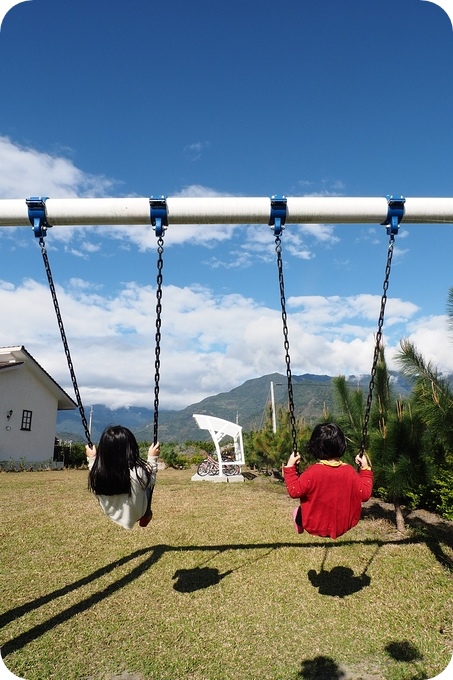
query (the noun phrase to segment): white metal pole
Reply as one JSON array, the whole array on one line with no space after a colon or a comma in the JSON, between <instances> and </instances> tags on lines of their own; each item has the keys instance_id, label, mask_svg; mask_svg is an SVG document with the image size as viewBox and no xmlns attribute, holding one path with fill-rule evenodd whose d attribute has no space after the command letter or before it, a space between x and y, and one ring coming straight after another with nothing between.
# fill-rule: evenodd
<instances>
[{"instance_id":1,"label":"white metal pole","mask_svg":"<svg viewBox=\"0 0 453 680\"><path fill-rule=\"evenodd\" d=\"M274 388L274 384L272 380L270 384L271 400L272 424L273 432L275 434L277 430L276 425L276 418L275 405Z\"/></svg>"},{"instance_id":2,"label":"white metal pole","mask_svg":"<svg viewBox=\"0 0 453 680\"><path fill-rule=\"evenodd\" d=\"M85 225L146 225L150 223L149 198L48 198L45 205L48 223L54 226ZM167 197L168 225L201 224L268 224L270 213L270 197L229 197ZM304 197L287 197L287 224L322 223L369 223L380 224L385 221L388 213L388 206L386 197ZM406 198L403 223L453 223L453 198ZM30 226L27 207L25 199L1 199L0 204L0 227Z\"/></svg>"}]
</instances>

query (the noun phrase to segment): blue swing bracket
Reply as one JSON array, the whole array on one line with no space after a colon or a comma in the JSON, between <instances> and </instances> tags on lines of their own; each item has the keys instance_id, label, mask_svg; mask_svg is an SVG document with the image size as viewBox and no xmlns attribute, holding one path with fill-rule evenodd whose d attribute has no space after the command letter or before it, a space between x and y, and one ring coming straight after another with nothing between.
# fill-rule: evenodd
<instances>
[{"instance_id":1,"label":"blue swing bracket","mask_svg":"<svg viewBox=\"0 0 453 680\"><path fill-rule=\"evenodd\" d=\"M160 238L164 235L165 229L168 225L168 209L165 195L153 197L149 198L150 208L150 216L151 224L155 231L156 237Z\"/></svg>"},{"instance_id":2,"label":"blue swing bracket","mask_svg":"<svg viewBox=\"0 0 453 680\"><path fill-rule=\"evenodd\" d=\"M36 238L40 238L45 236L48 228L53 227L48 223L45 204L48 197L31 197L25 200L28 207L28 216Z\"/></svg>"},{"instance_id":3,"label":"blue swing bracket","mask_svg":"<svg viewBox=\"0 0 453 680\"><path fill-rule=\"evenodd\" d=\"M273 195L271 198L270 216L268 225L274 227L274 235L276 236L280 235L284 227L286 221L287 213L287 198L284 196Z\"/></svg>"},{"instance_id":4,"label":"blue swing bracket","mask_svg":"<svg viewBox=\"0 0 453 680\"><path fill-rule=\"evenodd\" d=\"M399 225L404 215L404 206L406 199L401 196L397 197L392 195L387 195L388 210L386 220L380 224L384 225L388 225L387 230L387 235L394 235L398 234Z\"/></svg>"}]
</instances>

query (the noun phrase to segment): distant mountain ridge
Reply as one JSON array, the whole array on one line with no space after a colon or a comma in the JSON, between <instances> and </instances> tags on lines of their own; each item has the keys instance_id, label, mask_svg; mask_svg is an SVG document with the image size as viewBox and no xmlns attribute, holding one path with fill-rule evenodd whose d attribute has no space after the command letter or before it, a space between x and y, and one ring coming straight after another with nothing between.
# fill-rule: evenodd
<instances>
[{"instance_id":1,"label":"distant mountain ridge","mask_svg":"<svg viewBox=\"0 0 453 680\"><path fill-rule=\"evenodd\" d=\"M179 411L171 410L159 410L159 441L164 442L174 442L199 441L211 439L209 433L199 429L193 417L194 413L208 414L234 422L238 422L245 431L261 429L270 407L270 385L274 384L274 398L276 407L285 406L288 400L287 377L276 372L259 378L248 380L240 386L227 392L208 397ZM299 376L292 376L292 385L296 416L304 419L309 423L316 421L322 416L324 410L334 411L333 377L325 375L304 374ZM153 441L153 410L141 407L110 409L104 405L93 405L92 424L92 440L97 442L105 426L116 424L122 424L133 432L139 441ZM75 411L58 411L57 422L57 436L63 440L84 441L79 412ZM391 372L394 390L402 396L408 396L412 387L400 374ZM352 386L360 386L365 393L368 391L369 376L349 376L348 383Z\"/></svg>"}]
</instances>

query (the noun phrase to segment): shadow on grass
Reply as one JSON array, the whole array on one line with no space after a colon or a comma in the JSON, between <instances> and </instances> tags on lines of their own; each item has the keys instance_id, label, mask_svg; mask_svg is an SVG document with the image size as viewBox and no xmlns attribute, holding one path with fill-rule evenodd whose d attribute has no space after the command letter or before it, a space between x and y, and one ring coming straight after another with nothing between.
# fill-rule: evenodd
<instances>
[{"instance_id":1,"label":"shadow on grass","mask_svg":"<svg viewBox=\"0 0 453 680\"><path fill-rule=\"evenodd\" d=\"M149 568L160 559L166 550L167 546L156 546L149 557L127 574L105 588L78 602L4 644L1 649L3 659L8 655L22 648L29 643L62 623L83 612L105 599L139 577ZM32 611L46 603L88 584L119 566L149 551L149 549L144 549L135 552L128 556L97 570L90 575L49 594L7 612L0 619L2 625L28 612Z\"/></svg>"},{"instance_id":2,"label":"shadow on grass","mask_svg":"<svg viewBox=\"0 0 453 680\"><path fill-rule=\"evenodd\" d=\"M417 647L407 640L399 642L392 642L385 646L385 650L394 660L407 663L422 660L423 657Z\"/></svg>"},{"instance_id":3,"label":"shadow on grass","mask_svg":"<svg viewBox=\"0 0 453 680\"><path fill-rule=\"evenodd\" d=\"M9 610L0 615L0 629L12 621L52 601L88 584L109 573L115 569L140 556L149 553L150 548L145 548L139 550L100 568L88 575L70 584L68 584L54 591L29 602Z\"/></svg>"},{"instance_id":4,"label":"shadow on grass","mask_svg":"<svg viewBox=\"0 0 453 680\"><path fill-rule=\"evenodd\" d=\"M174 589L180 592L192 592L218 584L221 580L233 572L233 570L229 570L222 574L220 574L218 569L207 567L197 567L190 569L181 569L176 571L173 577L177 581L173 586Z\"/></svg>"},{"instance_id":5,"label":"shadow on grass","mask_svg":"<svg viewBox=\"0 0 453 680\"><path fill-rule=\"evenodd\" d=\"M106 587L81 600L5 643L1 649L3 658L21 648L61 624L96 605L137 579L169 552L216 552L254 550L261 550L265 549L269 552L283 548L294 548L302 550L312 547L322 547L321 542L307 543L282 542L278 543L235 544L187 546L174 546L162 544L138 550L97 570L86 576L43 596L11 609L0 616L0 628L16 619L39 608L44 605L81 588L135 559L148 554L145 559L128 573ZM231 573L263 558L259 556L221 575L216 569L200 568L177 571L174 577L178 579L173 588L182 592L191 592L197 589L211 587ZM340 580L338 572L334 575L337 583L341 582L341 588L337 587L336 594L342 596L356 592L358 584L367 585L363 578L365 572L358 578L342 572ZM379 548L389 542L385 540L367 539L325 544L330 549L359 544L376 546L375 554ZM403 537L390 542L402 545L422 541ZM325 588L329 577L321 576L321 585Z\"/></svg>"},{"instance_id":6,"label":"shadow on grass","mask_svg":"<svg viewBox=\"0 0 453 680\"><path fill-rule=\"evenodd\" d=\"M313 659L302 662L302 668L298 677L304 680L340 680L345 677L345 673L339 668L335 661L328 657L322 656L318 656Z\"/></svg>"},{"instance_id":7,"label":"shadow on grass","mask_svg":"<svg viewBox=\"0 0 453 680\"><path fill-rule=\"evenodd\" d=\"M341 566L336 566L330 571L326 571L322 570L318 575L315 570L308 571L308 577L313 586L318 589L319 594L333 596L342 598L357 592L370 585L372 579L364 573L359 576L355 576L352 568Z\"/></svg>"},{"instance_id":8,"label":"shadow on grass","mask_svg":"<svg viewBox=\"0 0 453 680\"><path fill-rule=\"evenodd\" d=\"M314 587L318 588L319 594L342 598L355 593L370 585L371 579L366 572L374 559L381 546L379 543L374 552L366 564L360 575L356 576L351 568L342 566L335 566L329 571L324 568L330 546L326 545L323 559L319 573L312 569L308 573L308 578Z\"/></svg>"},{"instance_id":9,"label":"shadow on grass","mask_svg":"<svg viewBox=\"0 0 453 680\"><path fill-rule=\"evenodd\" d=\"M427 676L423 669L417 671L415 662L423 661L423 656L414 644L407 640L404 640L399 642L392 642L386 645L384 649L387 654L396 661L412 665L412 670L416 672L408 677L408 680L424 680Z\"/></svg>"}]
</instances>

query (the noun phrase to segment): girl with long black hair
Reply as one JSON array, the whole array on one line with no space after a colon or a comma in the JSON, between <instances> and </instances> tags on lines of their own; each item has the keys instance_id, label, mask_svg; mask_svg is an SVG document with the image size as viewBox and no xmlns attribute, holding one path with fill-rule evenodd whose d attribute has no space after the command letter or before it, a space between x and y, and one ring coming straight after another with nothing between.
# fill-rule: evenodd
<instances>
[{"instance_id":1,"label":"girl with long black hair","mask_svg":"<svg viewBox=\"0 0 453 680\"><path fill-rule=\"evenodd\" d=\"M132 432L126 427L117 425L107 427L101 435L98 448L86 446L86 451L89 470L88 487L96 496L103 511L111 520L127 529L131 529L137 521L144 528L152 519L151 503L156 477L159 452L159 443L150 446L148 452L148 461L143 460L140 456L138 444Z\"/></svg>"}]
</instances>

